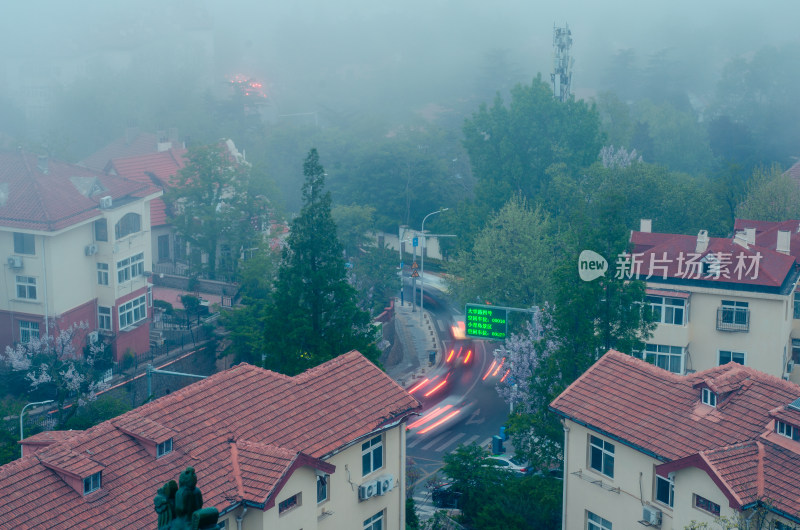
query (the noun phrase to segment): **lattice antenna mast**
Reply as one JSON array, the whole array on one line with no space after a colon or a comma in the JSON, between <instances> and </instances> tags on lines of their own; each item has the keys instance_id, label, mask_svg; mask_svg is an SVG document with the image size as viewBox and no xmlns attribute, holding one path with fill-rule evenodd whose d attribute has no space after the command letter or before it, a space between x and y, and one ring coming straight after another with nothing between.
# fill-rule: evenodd
<instances>
[{"instance_id":1,"label":"lattice antenna mast","mask_svg":"<svg viewBox=\"0 0 800 530\"><path fill-rule=\"evenodd\" d=\"M571 94L572 68L573 60L570 56L570 51L572 43L571 31L566 23L564 28L559 28L554 25L553 38L553 45L554 49L553 62L553 71L551 78L553 85L554 97L563 102L567 101Z\"/></svg>"}]
</instances>

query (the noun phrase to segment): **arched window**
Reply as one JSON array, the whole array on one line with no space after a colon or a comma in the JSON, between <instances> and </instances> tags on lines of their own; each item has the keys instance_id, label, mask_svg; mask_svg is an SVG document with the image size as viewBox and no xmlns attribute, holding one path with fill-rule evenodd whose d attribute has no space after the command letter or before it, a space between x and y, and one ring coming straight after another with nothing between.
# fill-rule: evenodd
<instances>
[{"instance_id":1,"label":"arched window","mask_svg":"<svg viewBox=\"0 0 800 530\"><path fill-rule=\"evenodd\" d=\"M133 233L139 232L141 229L141 215L134 213L127 213L115 224L115 236L117 240Z\"/></svg>"}]
</instances>

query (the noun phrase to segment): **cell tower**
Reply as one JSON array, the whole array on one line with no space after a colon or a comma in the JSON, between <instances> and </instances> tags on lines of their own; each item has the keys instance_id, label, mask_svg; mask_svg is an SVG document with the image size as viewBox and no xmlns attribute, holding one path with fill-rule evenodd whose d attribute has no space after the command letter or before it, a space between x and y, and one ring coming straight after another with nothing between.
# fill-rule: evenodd
<instances>
[{"instance_id":1,"label":"cell tower","mask_svg":"<svg viewBox=\"0 0 800 530\"><path fill-rule=\"evenodd\" d=\"M554 49L553 62L553 71L551 78L553 85L554 97L563 102L567 101L571 94L570 89L572 77L572 68L573 60L570 56L570 51L572 43L571 31L566 23L564 28L559 28L554 25L553 38L553 45Z\"/></svg>"}]
</instances>

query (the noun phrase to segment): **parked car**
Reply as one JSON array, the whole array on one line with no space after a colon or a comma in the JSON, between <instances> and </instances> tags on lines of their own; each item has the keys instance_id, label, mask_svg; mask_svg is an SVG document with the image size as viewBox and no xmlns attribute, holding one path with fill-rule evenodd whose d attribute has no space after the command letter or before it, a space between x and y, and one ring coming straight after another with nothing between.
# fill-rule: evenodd
<instances>
[{"instance_id":1,"label":"parked car","mask_svg":"<svg viewBox=\"0 0 800 530\"><path fill-rule=\"evenodd\" d=\"M487 457L487 464L491 465L503 470L525 474L529 473L529 466L525 463L515 456L510 457L499 455L495 455Z\"/></svg>"},{"instance_id":2,"label":"parked car","mask_svg":"<svg viewBox=\"0 0 800 530\"><path fill-rule=\"evenodd\" d=\"M434 506L438 508L451 509L457 509L459 506L459 501L460 493L452 491L450 488L451 484L445 483L436 487L431 490L431 500Z\"/></svg>"}]
</instances>

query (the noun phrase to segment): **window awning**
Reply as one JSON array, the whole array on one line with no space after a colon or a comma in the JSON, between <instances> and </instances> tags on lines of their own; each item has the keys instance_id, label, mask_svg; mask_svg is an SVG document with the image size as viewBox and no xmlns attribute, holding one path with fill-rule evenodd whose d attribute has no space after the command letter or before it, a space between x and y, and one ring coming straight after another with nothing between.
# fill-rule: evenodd
<instances>
[{"instance_id":1,"label":"window awning","mask_svg":"<svg viewBox=\"0 0 800 530\"><path fill-rule=\"evenodd\" d=\"M646 288L646 295L651 296L661 296L677 298L681 298L688 299L691 293L687 291L667 290L662 289L658 289Z\"/></svg>"}]
</instances>

